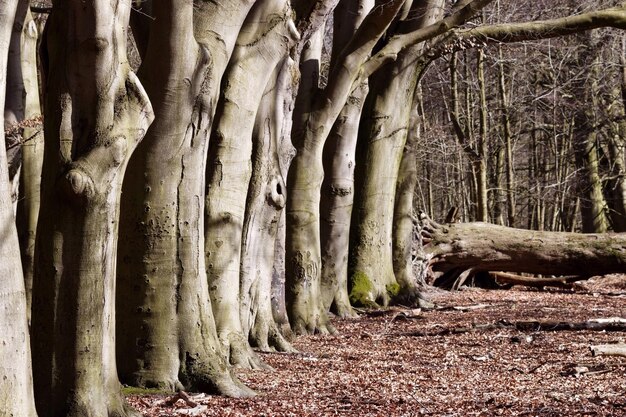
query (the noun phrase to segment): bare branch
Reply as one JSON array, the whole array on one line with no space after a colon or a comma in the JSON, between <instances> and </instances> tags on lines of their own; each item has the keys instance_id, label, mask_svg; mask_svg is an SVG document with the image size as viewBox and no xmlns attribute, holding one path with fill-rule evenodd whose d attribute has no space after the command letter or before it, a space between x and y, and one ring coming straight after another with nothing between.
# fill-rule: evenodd
<instances>
[{"instance_id":1,"label":"bare branch","mask_svg":"<svg viewBox=\"0 0 626 417\"><path fill-rule=\"evenodd\" d=\"M550 38L564 36L602 27L611 27L621 29L626 29L626 5L622 6L555 19L541 21L483 26L467 30L462 30L458 32L459 39L467 41L471 40L481 43L496 42L507 43Z\"/></svg>"},{"instance_id":2,"label":"bare branch","mask_svg":"<svg viewBox=\"0 0 626 417\"><path fill-rule=\"evenodd\" d=\"M410 46L429 40L443 34L464 23L475 15L480 10L494 0L474 0L447 17L427 27L406 34L402 34L392 37L386 45L375 55L368 60L362 67L361 78L363 79L368 77L383 65L389 62L396 60L399 53Z\"/></svg>"}]
</instances>

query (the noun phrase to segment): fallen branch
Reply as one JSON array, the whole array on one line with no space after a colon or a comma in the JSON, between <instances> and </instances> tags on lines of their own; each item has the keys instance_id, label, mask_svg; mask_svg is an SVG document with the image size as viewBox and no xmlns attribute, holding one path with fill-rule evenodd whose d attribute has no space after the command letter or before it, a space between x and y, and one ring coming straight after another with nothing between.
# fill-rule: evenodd
<instances>
[{"instance_id":1,"label":"fallen branch","mask_svg":"<svg viewBox=\"0 0 626 417\"><path fill-rule=\"evenodd\" d=\"M192 407L197 407L198 403L193 400L186 392L182 391L178 391L176 394L161 401L155 404L157 406L173 406L178 400L182 400L187 406Z\"/></svg>"},{"instance_id":2,"label":"fallen branch","mask_svg":"<svg viewBox=\"0 0 626 417\"><path fill-rule=\"evenodd\" d=\"M618 344L612 344L596 345L590 346L590 351L591 349L592 356L597 356L601 355L606 356L622 356L626 357L626 343L620 343Z\"/></svg>"},{"instance_id":3,"label":"fallen branch","mask_svg":"<svg viewBox=\"0 0 626 417\"><path fill-rule=\"evenodd\" d=\"M533 332L542 331L577 331L581 330L598 331L626 331L626 319L616 318L610 319L600 319L590 320L583 322L569 322L543 321L535 320L510 322L506 320L501 320L494 323L474 324L467 327L444 328L435 332L426 332L422 331L403 333L403 335L420 337L427 336L441 336L455 334L461 334L482 331L489 331L503 329L514 329L520 331L529 331Z\"/></svg>"},{"instance_id":4,"label":"fallen branch","mask_svg":"<svg viewBox=\"0 0 626 417\"><path fill-rule=\"evenodd\" d=\"M546 278L528 277L510 273L502 272L490 272L489 275L499 284L521 285L529 287L540 288L550 286L550 287L569 288L573 287L572 283L587 279L587 277L577 275L571 276L565 276L550 278Z\"/></svg>"}]
</instances>

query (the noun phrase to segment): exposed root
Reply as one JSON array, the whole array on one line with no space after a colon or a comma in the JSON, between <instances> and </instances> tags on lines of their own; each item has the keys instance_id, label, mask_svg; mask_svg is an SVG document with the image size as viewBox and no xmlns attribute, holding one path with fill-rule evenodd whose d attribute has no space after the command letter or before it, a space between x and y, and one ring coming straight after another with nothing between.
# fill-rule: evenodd
<instances>
[{"instance_id":1,"label":"exposed root","mask_svg":"<svg viewBox=\"0 0 626 417\"><path fill-rule=\"evenodd\" d=\"M331 307L330 311L338 317L346 319L347 318L357 318L358 315L351 305L347 302L339 302L335 301Z\"/></svg>"},{"instance_id":2,"label":"exposed root","mask_svg":"<svg viewBox=\"0 0 626 417\"><path fill-rule=\"evenodd\" d=\"M245 369L262 370L273 370L270 366L263 362L259 356L254 352L247 340L244 339L239 335L230 332L229 337L219 337L224 347L224 352L228 352L228 360L230 364L236 367L240 367Z\"/></svg>"}]
</instances>

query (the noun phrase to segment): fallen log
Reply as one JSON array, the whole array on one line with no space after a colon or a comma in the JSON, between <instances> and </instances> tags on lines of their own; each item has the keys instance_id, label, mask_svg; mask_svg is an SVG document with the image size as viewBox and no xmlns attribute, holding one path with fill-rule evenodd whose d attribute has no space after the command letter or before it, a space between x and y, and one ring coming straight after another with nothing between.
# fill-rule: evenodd
<instances>
[{"instance_id":1,"label":"fallen log","mask_svg":"<svg viewBox=\"0 0 626 417\"><path fill-rule=\"evenodd\" d=\"M552 277L548 278L528 277L516 274L501 272L489 272L489 275L499 284L519 285L538 288L549 286L551 287L566 288L572 288L574 282L586 279L586 278L579 275L571 276Z\"/></svg>"},{"instance_id":2,"label":"fallen log","mask_svg":"<svg viewBox=\"0 0 626 417\"><path fill-rule=\"evenodd\" d=\"M555 331L582 331L580 330L613 332L616 331L626 331L626 319L614 318L612 319L596 319L583 322L545 321L537 320L511 321L501 320L493 323L473 324L471 326L447 328L437 330L433 332L425 331L421 331L402 333L402 335L419 337L430 336L441 336L474 332L507 329L512 329L524 332Z\"/></svg>"},{"instance_id":3,"label":"fallen log","mask_svg":"<svg viewBox=\"0 0 626 417\"><path fill-rule=\"evenodd\" d=\"M592 356L598 356L602 355L607 356L621 356L626 357L626 343L620 343L618 344L610 344L598 345L590 346L590 351L591 349Z\"/></svg>"},{"instance_id":4,"label":"fallen log","mask_svg":"<svg viewBox=\"0 0 626 417\"><path fill-rule=\"evenodd\" d=\"M478 222L440 225L421 213L420 218L420 232L431 271L437 285L447 287L459 286L457 279L464 281L477 274L484 274L490 271L504 271L512 273L526 273L546 275L576 275L582 278L626 271L626 233L585 234L560 232L546 232L518 229Z\"/></svg>"}]
</instances>

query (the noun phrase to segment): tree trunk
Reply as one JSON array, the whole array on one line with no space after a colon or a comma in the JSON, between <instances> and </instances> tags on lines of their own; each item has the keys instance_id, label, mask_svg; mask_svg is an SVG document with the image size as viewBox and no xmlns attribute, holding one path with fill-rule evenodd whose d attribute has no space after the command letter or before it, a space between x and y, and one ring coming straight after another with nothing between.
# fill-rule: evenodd
<instances>
[{"instance_id":1,"label":"tree trunk","mask_svg":"<svg viewBox=\"0 0 626 417\"><path fill-rule=\"evenodd\" d=\"M124 404L117 373L115 355L115 276L119 204L122 181L129 158L153 119L153 112L145 91L129 67L126 52L126 27L129 19L130 1L123 1L118 4L99 0L88 3L78 0L58 0L48 20L46 49L48 54L45 131L46 137L42 184L42 214L38 226L32 312L33 354L36 400L40 416L124 416L132 414Z\"/></svg>"},{"instance_id":2,"label":"tree trunk","mask_svg":"<svg viewBox=\"0 0 626 417\"><path fill-rule=\"evenodd\" d=\"M118 317L120 321L118 354L120 374L125 382L134 385L174 390L182 387L234 396L251 396L253 392L242 385L229 371L217 335L209 297L204 252L204 214L206 161L209 137L221 79L235 44L237 34L252 3L236 0L220 3L171 0L154 2L152 10L154 16L146 51L139 74L155 107L156 118L134 156L124 186L124 208L121 228L124 238L120 246Z\"/></svg>"},{"instance_id":3,"label":"tree trunk","mask_svg":"<svg viewBox=\"0 0 626 417\"><path fill-rule=\"evenodd\" d=\"M356 231L353 254L354 260L350 281L350 299L353 304L362 305L388 304L391 297L397 294L399 288L394 275L392 247L392 227L397 176L408 131L411 109L415 105L414 96L419 75L423 69L413 61L423 49L422 44L408 48L395 63L387 66L372 78L371 90L363 119L361 132L367 141L367 149L362 165L363 185L359 195ZM435 0L424 3L420 2L414 3L408 17L401 25L406 26L400 30L413 31L426 27L437 19L442 9L440 0Z\"/></svg>"},{"instance_id":4,"label":"tree trunk","mask_svg":"<svg viewBox=\"0 0 626 417\"><path fill-rule=\"evenodd\" d=\"M255 4L243 26L225 76L221 101L216 114L216 125L212 134L214 140L210 146L207 179L205 250L210 293L219 339L231 364L250 368L263 368L264 364L251 349L243 333L240 314L240 265L244 217L251 172L252 135L257 111L267 84L277 64L285 57L290 45L298 36L286 2L269 0Z\"/></svg>"},{"instance_id":5,"label":"tree trunk","mask_svg":"<svg viewBox=\"0 0 626 417\"><path fill-rule=\"evenodd\" d=\"M28 417L36 417L33 392L31 361L24 282L19 255L19 244L14 219L5 143L4 128L0 132L0 218L3 234L0 244L0 277L0 296L2 307L0 314L0 327L2 334L2 342L0 346L0 403L0 416L5 417L19 416ZM4 75L7 69L7 49L16 12L17 0L0 0L0 108L4 108L6 85ZM0 115L0 126L4 126L4 115Z\"/></svg>"},{"instance_id":6,"label":"tree trunk","mask_svg":"<svg viewBox=\"0 0 626 417\"><path fill-rule=\"evenodd\" d=\"M354 177L355 155L361 111L368 91L368 85L365 81L352 92L333 127L323 153L324 170L327 174L324 178L321 190L321 203L320 207L322 268L321 275L321 296L324 310L331 310L342 318L356 315L350 305L347 285L350 221L354 196ZM340 53L352 37L374 4L371 0L358 0L349 2L341 2L334 13L333 44L333 58L330 65L336 65Z\"/></svg>"},{"instance_id":7,"label":"tree trunk","mask_svg":"<svg viewBox=\"0 0 626 417\"><path fill-rule=\"evenodd\" d=\"M608 141L609 153L611 161L611 174L613 178L607 182L607 203L610 209L610 218L612 227L615 232L626 232L626 161L625 157L626 137L626 35L622 35L619 78L619 87L612 89L612 115L617 121L612 123L612 127Z\"/></svg>"},{"instance_id":8,"label":"tree trunk","mask_svg":"<svg viewBox=\"0 0 626 417\"><path fill-rule=\"evenodd\" d=\"M598 84L600 66L598 41L597 36L588 34L579 37L587 43L579 59L580 65L590 67L589 77L577 82L577 92L589 104L578 109L574 117L574 142L573 147L576 165L579 171L577 178L577 194L581 201L582 232L591 233L602 233L608 230L608 224L605 211L606 205L602 191L602 182L599 174L596 124L597 124L596 110L599 91Z\"/></svg>"},{"instance_id":9,"label":"tree trunk","mask_svg":"<svg viewBox=\"0 0 626 417\"><path fill-rule=\"evenodd\" d=\"M405 305L412 305L420 302L419 292L420 287L413 269L415 218L413 211L414 194L418 179L417 174L417 148L420 137L420 117L416 104L411 110L409 129L397 181L393 222L393 260L394 274L400 289L394 300ZM419 88L415 94L419 94Z\"/></svg>"},{"instance_id":10,"label":"tree trunk","mask_svg":"<svg viewBox=\"0 0 626 417\"><path fill-rule=\"evenodd\" d=\"M280 169L279 154L279 144L285 112L286 93L291 85L291 76L289 65L284 59L276 68L266 88L258 110L253 134L252 177L249 188L243 230L241 269L241 292L240 313L244 334L251 344L265 351L277 350L291 352L295 351L282 335L281 331L272 314L271 292L275 245L280 217L285 204L285 182Z\"/></svg>"},{"instance_id":11,"label":"tree trunk","mask_svg":"<svg viewBox=\"0 0 626 417\"><path fill-rule=\"evenodd\" d=\"M578 275L589 276L623 272L626 261L626 234L588 234L557 232L544 232L511 228L483 223L464 223L440 225L422 215L421 219L426 252L431 258L430 264L433 272L438 279L449 281L468 271L472 274L483 271L498 271L552 275Z\"/></svg>"},{"instance_id":12,"label":"tree trunk","mask_svg":"<svg viewBox=\"0 0 626 417\"><path fill-rule=\"evenodd\" d=\"M477 49L477 74L479 93L479 132L476 150L479 156L478 161L475 161L474 166L477 173L477 216L476 221L489 222L488 198L487 165L488 160L487 149L488 119L485 87L484 64L484 51L481 49Z\"/></svg>"},{"instance_id":13,"label":"tree trunk","mask_svg":"<svg viewBox=\"0 0 626 417\"><path fill-rule=\"evenodd\" d=\"M41 172L43 160L43 127L39 125L41 114L37 68L37 49L38 29L29 10L26 17L22 34L22 70L25 95L25 118L30 121L24 128L22 135L24 139L24 143L22 147L22 164L20 186L20 196L16 219L19 237L27 300L27 308L29 320L31 308L35 242L40 203Z\"/></svg>"},{"instance_id":14,"label":"tree trunk","mask_svg":"<svg viewBox=\"0 0 626 417\"><path fill-rule=\"evenodd\" d=\"M511 129L511 118L509 112L509 100L505 80L505 71L501 46L498 46L498 89L502 110L502 126L505 144L505 156L506 188L505 192L506 196L506 203L507 225L514 228L516 224L516 205L514 185L515 181L515 175L513 153L513 141Z\"/></svg>"},{"instance_id":15,"label":"tree trunk","mask_svg":"<svg viewBox=\"0 0 626 417\"><path fill-rule=\"evenodd\" d=\"M19 195L19 184L22 161L22 146L23 140L22 129L25 113L25 94L22 67L22 49L21 45L22 31L29 2L25 0L19 0L14 18L8 51L8 58L6 74L6 91L4 105L4 121L3 125L5 132L6 151L11 187L11 193L14 209L16 209Z\"/></svg>"}]
</instances>

